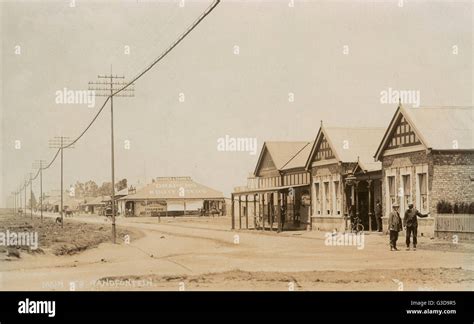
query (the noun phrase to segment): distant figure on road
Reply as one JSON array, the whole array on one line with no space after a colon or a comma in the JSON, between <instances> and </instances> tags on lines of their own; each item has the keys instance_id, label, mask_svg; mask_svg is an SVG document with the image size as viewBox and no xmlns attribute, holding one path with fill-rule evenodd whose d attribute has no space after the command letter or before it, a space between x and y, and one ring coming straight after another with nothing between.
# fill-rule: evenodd
<instances>
[{"instance_id":1,"label":"distant figure on road","mask_svg":"<svg viewBox=\"0 0 474 324\"><path fill-rule=\"evenodd\" d=\"M399 207L398 203L394 203L392 206L393 210L389 215L388 222L388 228L390 232L390 250L393 251L398 251L396 244L398 239L398 235L399 233L402 229L402 221L398 211L399 211Z\"/></svg>"},{"instance_id":2,"label":"distant figure on road","mask_svg":"<svg viewBox=\"0 0 474 324\"><path fill-rule=\"evenodd\" d=\"M379 199L377 199L375 207L375 217L377 226L377 230L378 232L382 232L383 231L382 220L382 206Z\"/></svg>"},{"instance_id":3,"label":"distant figure on road","mask_svg":"<svg viewBox=\"0 0 474 324\"><path fill-rule=\"evenodd\" d=\"M417 217L428 217L429 213L427 214L422 214L414 207L412 202L409 201L408 208L405 212L404 218L403 220L403 224L406 229L406 249L410 251L410 237L413 233L413 248L416 252L417 240L417 229L418 225L417 221Z\"/></svg>"}]
</instances>

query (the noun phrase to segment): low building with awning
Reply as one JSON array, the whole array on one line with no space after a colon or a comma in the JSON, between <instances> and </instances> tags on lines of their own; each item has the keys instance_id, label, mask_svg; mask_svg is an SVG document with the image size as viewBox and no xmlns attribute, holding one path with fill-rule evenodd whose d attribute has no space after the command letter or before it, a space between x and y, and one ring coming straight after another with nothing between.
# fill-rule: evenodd
<instances>
[{"instance_id":1,"label":"low building with awning","mask_svg":"<svg viewBox=\"0 0 474 324\"><path fill-rule=\"evenodd\" d=\"M104 196L100 196L96 197L89 197L85 198L83 203L81 205L81 209L86 213L95 214L99 214L101 210L105 207Z\"/></svg>"},{"instance_id":2,"label":"low building with awning","mask_svg":"<svg viewBox=\"0 0 474 324\"><path fill-rule=\"evenodd\" d=\"M239 228L239 229L253 227L253 228L286 230L295 229L303 229L311 225L310 220L310 173L304 168L314 142L294 141L274 141L264 143L262 148L254 172L247 178L247 186L235 188L231 197L232 209L232 229ZM249 222L249 215L254 219Z\"/></svg>"},{"instance_id":3,"label":"low building with awning","mask_svg":"<svg viewBox=\"0 0 474 324\"><path fill-rule=\"evenodd\" d=\"M59 194L58 196L54 195L55 196L50 196L46 197L43 201L43 210L46 211L58 213L60 212L61 201L61 197ZM79 208L80 203L81 205L81 200L74 197L69 196L68 194L64 194L63 197L63 208L66 212L66 210L77 211Z\"/></svg>"},{"instance_id":4,"label":"low building with awning","mask_svg":"<svg viewBox=\"0 0 474 324\"><path fill-rule=\"evenodd\" d=\"M124 210L124 215L129 216L171 216L194 215L225 215L225 201L223 193L196 182L190 177L159 177L154 179L152 183L138 190L134 193L118 199L118 203Z\"/></svg>"}]
</instances>

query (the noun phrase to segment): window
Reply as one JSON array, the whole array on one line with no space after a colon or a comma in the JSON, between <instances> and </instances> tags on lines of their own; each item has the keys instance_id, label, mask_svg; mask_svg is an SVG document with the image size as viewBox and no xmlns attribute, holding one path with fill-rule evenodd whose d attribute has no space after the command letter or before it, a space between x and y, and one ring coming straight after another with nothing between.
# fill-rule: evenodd
<instances>
[{"instance_id":1,"label":"window","mask_svg":"<svg viewBox=\"0 0 474 324\"><path fill-rule=\"evenodd\" d=\"M321 208L320 210L321 205L320 196L320 187L319 183L315 183L314 185L315 193L315 212L316 210L317 214L321 214Z\"/></svg>"},{"instance_id":2,"label":"window","mask_svg":"<svg viewBox=\"0 0 474 324\"><path fill-rule=\"evenodd\" d=\"M338 215L340 215L341 214L340 207L341 206L340 201L339 185L339 181L335 181L334 184L334 190L335 204L335 210L336 210Z\"/></svg>"},{"instance_id":3,"label":"window","mask_svg":"<svg viewBox=\"0 0 474 324\"><path fill-rule=\"evenodd\" d=\"M427 184L427 174L425 173L422 173L418 174L418 189L420 194L420 198L419 203L420 204L419 208L420 208L422 212L426 212L428 209L428 205Z\"/></svg>"},{"instance_id":4,"label":"window","mask_svg":"<svg viewBox=\"0 0 474 324\"><path fill-rule=\"evenodd\" d=\"M325 206L324 205L327 214L329 215L330 213L330 195L329 186L329 182L325 182L324 184Z\"/></svg>"},{"instance_id":5,"label":"window","mask_svg":"<svg viewBox=\"0 0 474 324\"><path fill-rule=\"evenodd\" d=\"M389 209L391 212L392 206L396 201L396 197L395 180L395 176L389 176L387 177L388 185L389 201L390 209Z\"/></svg>"},{"instance_id":6,"label":"window","mask_svg":"<svg viewBox=\"0 0 474 324\"><path fill-rule=\"evenodd\" d=\"M402 175L403 187L403 198L404 204L403 208L407 208L408 206L408 204L411 199L411 186L410 175Z\"/></svg>"}]
</instances>

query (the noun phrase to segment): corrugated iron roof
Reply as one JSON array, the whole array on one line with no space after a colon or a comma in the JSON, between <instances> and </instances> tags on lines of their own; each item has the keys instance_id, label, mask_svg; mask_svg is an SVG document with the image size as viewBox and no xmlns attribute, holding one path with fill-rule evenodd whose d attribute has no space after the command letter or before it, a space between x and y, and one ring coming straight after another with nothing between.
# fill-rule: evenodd
<instances>
[{"instance_id":1,"label":"corrugated iron roof","mask_svg":"<svg viewBox=\"0 0 474 324\"><path fill-rule=\"evenodd\" d=\"M381 163L374 160L373 155L379 144L384 133L385 128L353 127L329 127L321 126L311 152L308 156L306 166L309 167L312 158L316 153L316 144L318 146L322 135L324 136L330 145L337 160L341 162L355 162L359 161L360 167L366 171L373 171L381 169Z\"/></svg>"},{"instance_id":2,"label":"corrugated iron roof","mask_svg":"<svg viewBox=\"0 0 474 324\"><path fill-rule=\"evenodd\" d=\"M269 153L270 154L275 165L278 170L282 170L288 162L296 156L308 143L303 141L272 141L264 143Z\"/></svg>"},{"instance_id":3,"label":"corrugated iron roof","mask_svg":"<svg viewBox=\"0 0 474 324\"><path fill-rule=\"evenodd\" d=\"M103 205L104 203L104 196L99 196L91 199L86 200L85 206L86 205Z\"/></svg>"},{"instance_id":4,"label":"corrugated iron roof","mask_svg":"<svg viewBox=\"0 0 474 324\"><path fill-rule=\"evenodd\" d=\"M223 199L224 197L223 193L193 181L190 177L165 177L161 178L157 178L156 181L135 192L137 193L120 198L122 200L130 200L137 199L135 200L150 199Z\"/></svg>"},{"instance_id":5,"label":"corrugated iron roof","mask_svg":"<svg viewBox=\"0 0 474 324\"><path fill-rule=\"evenodd\" d=\"M375 153L375 157L380 160L382 155L399 120L402 114L415 132L422 143L427 149L440 150L474 150L474 107L429 107L407 108L401 105L397 109Z\"/></svg>"},{"instance_id":6,"label":"corrugated iron roof","mask_svg":"<svg viewBox=\"0 0 474 324\"><path fill-rule=\"evenodd\" d=\"M310 142L300 141L266 141L264 144L260 153L258 161L255 168L254 175L258 174L258 171L263 160L265 152L269 154L275 166L276 170L287 170L295 168L304 167L307 157L307 146L309 146L309 151L311 146Z\"/></svg>"},{"instance_id":7,"label":"corrugated iron roof","mask_svg":"<svg viewBox=\"0 0 474 324\"><path fill-rule=\"evenodd\" d=\"M63 205L66 206L72 206L76 207L80 205L83 200L78 198L72 197L64 193L63 198ZM43 204L58 205L62 204L61 203L61 197L59 196L48 196L50 197L46 197L43 201Z\"/></svg>"},{"instance_id":8,"label":"corrugated iron roof","mask_svg":"<svg viewBox=\"0 0 474 324\"><path fill-rule=\"evenodd\" d=\"M282 170L287 170L299 168L304 168L312 148L313 142L306 142L306 144L294 155L287 162L282 168Z\"/></svg>"},{"instance_id":9,"label":"corrugated iron roof","mask_svg":"<svg viewBox=\"0 0 474 324\"><path fill-rule=\"evenodd\" d=\"M435 150L470 149L474 149L474 107L430 107L408 108L402 107L402 113L417 131L419 136L427 147Z\"/></svg>"}]
</instances>

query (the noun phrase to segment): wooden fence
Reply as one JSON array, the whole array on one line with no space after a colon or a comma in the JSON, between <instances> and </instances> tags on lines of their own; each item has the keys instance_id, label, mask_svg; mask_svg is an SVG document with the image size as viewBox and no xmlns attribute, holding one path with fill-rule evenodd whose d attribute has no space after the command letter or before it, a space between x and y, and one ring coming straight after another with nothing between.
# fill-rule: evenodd
<instances>
[{"instance_id":1,"label":"wooden fence","mask_svg":"<svg viewBox=\"0 0 474 324\"><path fill-rule=\"evenodd\" d=\"M440 237L455 235L459 235L466 239L474 239L474 215L466 214L437 214L435 217L435 236Z\"/></svg>"}]
</instances>

